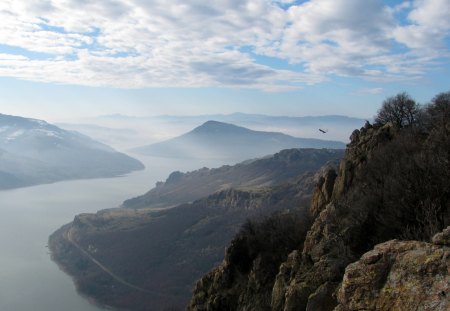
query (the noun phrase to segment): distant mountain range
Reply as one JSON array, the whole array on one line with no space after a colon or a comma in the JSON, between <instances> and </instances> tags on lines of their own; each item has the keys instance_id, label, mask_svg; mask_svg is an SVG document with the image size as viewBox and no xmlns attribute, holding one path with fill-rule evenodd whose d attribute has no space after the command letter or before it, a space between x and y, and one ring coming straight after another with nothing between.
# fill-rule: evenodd
<instances>
[{"instance_id":1,"label":"distant mountain range","mask_svg":"<svg viewBox=\"0 0 450 311\"><path fill-rule=\"evenodd\" d=\"M71 179L106 177L115 176L144 168L143 164L138 161L107 146L79 133L65 130L41 120L20 117L0 114L0 189L6 189Z\"/></svg>"},{"instance_id":2,"label":"distant mountain range","mask_svg":"<svg viewBox=\"0 0 450 311\"><path fill-rule=\"evenodd\" d=\"M207 121L202 125L183 135L161 142L141 147L135 148L132 151L142 154L155 156L185 158L185 157L198 158L208 158L229 159L237 161L241 161L252 158L259 157L275 153L283 149L296 148L321 148L344 149L346 145L342 142L307 138L299 138L275 132L254 131L249 129L231 124L215 121Z\"/></svg>"},{"instance_id":3,"label":"distant mountain range","mask_svg":"<svg viewBox=\"0 0 450 311\"><path fill-rule=\"evenodd\" d=\"M130 116L117 114L100 116L93 118L78 120L79 124L62 123L57 125L65 129L78 131L95 139L112 146L124 150L147 144L158 142L178 136L189 131L193 128L210 120L228 123L258 131L280 132L291 136L341 141L347 143L353 130L360 127L365 123L365 119L338 115L308 116L276 116L236 112L231 114L217 114L182 116L170 115L148 116ZM323 134L319 129L329 130Z\"/></svg>"},{"instance_id":4,"label":"distant mountain range","mask_svg":"<svg viewBox=\"0 0 450 311\"><path fill-rule=\"evenodd\" d=\"M99 116L98 119L111 120L131 120L139 122L141 120L146 121L162 121L170 123L190 122L201 123L210 120L215 120L221 122L236 124L244 126L248 126L252 124L257 125L274 125L276 124L284 126L293 125L297 126L312 125L342 124L345 125L356 124L361 125L365 120L365 119L339 115L305 116L277 116L258 114L251 114L239 112L236 112L231 114L212 114L185 116L167 115L137 117L118 114Z\"/></svg>"}]
</instances>

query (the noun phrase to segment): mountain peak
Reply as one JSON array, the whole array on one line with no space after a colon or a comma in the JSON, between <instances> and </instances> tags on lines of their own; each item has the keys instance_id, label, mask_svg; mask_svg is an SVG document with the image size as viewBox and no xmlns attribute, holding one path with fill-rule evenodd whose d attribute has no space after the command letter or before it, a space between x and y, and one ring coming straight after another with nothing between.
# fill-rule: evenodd
<instances>
[{"instance_id":1,"label":"mountain peak","mask_svg":"<svg viewBox=\"0 0 450 311\"><path fill-rule=\"evenodd\" d=\"M5 126L11 126L25 128L30 129L34 128L51 127L51 125L44 121L43 120L28 118L17 116L2 114L0 114L0 125Z\"/></svg>"},{"instance_id":2,"label":"mountain peak","mask_svg":"<svg viewBox=\"0 0 450 311\"><path fill-rule=\"evenodd\" d=\"M210 136L214 135L215 137L220 136L232 136L247 135L257 132L244 127L235 125L230 123L226 123L213 120L210 120L197 127L187 134L189 136L191 135Z\"/></svg>"},{"instance_id":3,"label":"mountain peak","mask_svg":"<svg viewBox=\"0 0 450 311\"><path fill-rule=\"evenodd\" d=\"M215 133L219 132L226 133L247 132L252 132L249 129L232 124L228 123L221 122L213 120L209 120L192 130L191 133L206 133L204 134L216 132Z\"/></svg>"},{"instance_id":4,"label":"mountain peak","mask_svg":"<svg viewBox=\"0 0 450 311\"><path fill-rule=\"evenodd\" d=\"M285 134L274 132L257 131L231 124L210 120L182 135L163 142L136 148L135 151L143 154L170 157L210 158L225 159L236 161L242 161L275 153L283 149L298 148L333 148L342 149L345 145L340 142L293 137Z\"/></svg>"}]
</instances>

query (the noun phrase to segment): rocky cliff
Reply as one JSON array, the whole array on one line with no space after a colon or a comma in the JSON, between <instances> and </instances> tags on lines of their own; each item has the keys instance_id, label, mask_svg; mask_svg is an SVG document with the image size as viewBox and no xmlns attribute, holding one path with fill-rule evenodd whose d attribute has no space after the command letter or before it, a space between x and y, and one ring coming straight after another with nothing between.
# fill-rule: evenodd
<instances>
[{"instance_id":1,"label":"rocky cliff","mask_svg":"<svg viewBox=\"0 0 450 311\"><path fill-rule=\"evenodd\" d=\"M366 125L353 133L344 158L341 162L338 172L329 171L318 181L309 212L314 219L312 224L290 252L283 251L286 258L280 264L277 274L263 274L263 278L256 272L263 269L259 254L254 255L245 271L233 268L240 265L242 258L227 256L222 264L204 277L198 282L187 310L334 310L339 305L338 310L378 310L379 302L387 306L394 301L400 302L405 295L414 293L423 289L413 285L397 296L392 293L402 291L400 284L395 283L397 273L409 275L410 270L392 270L397 266L411 264L411 270L424 268L426 276L420 272L409 276L417 283L429 280L421 285L434 294L447 298L448 288L438 292L442 287L439 279L448 280L448 247L432 245L421 242L389 242L377 246L374 252L384 259L380 263L381 270L366 280L379 283L377 289L384 290L385 298L381 298L380 302L372 301L372 297L382 297L375 293L361 300L364 289L357 290L358 279L356 271L363 271L362 265L371 263L373 253L364 256L358 264L350 265L379 243L394 239L415 239L427 241L437 232L450 224L450 207L448 183L450 172L448 158L450 147L448 121L439 124L431 123L402 129L389 124ZM434 296L428 300L436 305L423 310L443 310L449 307L448 303L443 305ZM232 253L240 239L238 235L228 248L227 254ZM258 287L268 283L269 288L258 293ZM410 300L412 305L420 295ZM416 255L421 258L416 261L412 258Z\"/></svg>"}]
</instances>

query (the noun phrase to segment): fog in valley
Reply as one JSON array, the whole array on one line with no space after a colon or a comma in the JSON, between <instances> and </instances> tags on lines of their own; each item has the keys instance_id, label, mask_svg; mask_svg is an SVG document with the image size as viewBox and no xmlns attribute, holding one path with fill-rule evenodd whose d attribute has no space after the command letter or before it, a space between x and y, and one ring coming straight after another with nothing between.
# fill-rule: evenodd
<instances>
[{"instance_id":1,"label":"fog in valley","mask_svg":"<svg viewBox=\"0 0 450 311\"><path fill-rule=\"evenodd\" d=\"M147 117L143 117L120 115L107 115L94 118L78 118L71 121L56 124L65 129L75 130L121 150L125 150L170 139L179 136L210 120L233 124L257 131L280 132L291 136L348 142L349 136L353 130L364 124L365 119L342 116L291 117L281 116L256 115L240 113L234 113L227 115L210 115L184 116L166 115ZM327 130L326 136L319 129Z\"/></svg>"}]
</instances>

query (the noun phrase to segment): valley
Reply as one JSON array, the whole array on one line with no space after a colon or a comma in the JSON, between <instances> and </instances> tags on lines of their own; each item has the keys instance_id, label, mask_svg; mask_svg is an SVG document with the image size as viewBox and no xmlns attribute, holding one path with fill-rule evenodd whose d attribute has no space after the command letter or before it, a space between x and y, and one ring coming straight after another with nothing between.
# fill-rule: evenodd
<instances>
[{"instance_id":1,"label":"valley","mask_svg":"<svg viewBox=\"0 0 450 311\"><path fill-rule=\"evenodd\" d=\"M196 279L222 260L225 247L246 220L264 217L278 211L291 211L292 215L303 218L315 184L319 177L314 172L325 164L329 167L336 167L342 151L336 150L292 149L283 151L271 157L216 169L220 175L212 170L210 176L205 169L180 175L175 186L170 185L173 177L169 177L165 185L157 185L182 202L194 201L166 209L168 203L164 196L153 195L151 191L143 197L153 198L153 206L143 200L134 200L135 204L131 209L129 201L124 201L125 208L100 211L95 214L83 214L76 216L72 224L66 225L50 237L50 247L55 260L74 278L80 292L98 302L123 309L144 310L151 304L155 310L183 309L187 302ZM198 184L207 184L219 176L228 176L229 181L235 180L234 188L204 188L198 198L193 198L190 189ZM239 188L239 181L243 187Z\"/></svg>"}]
</instances>

